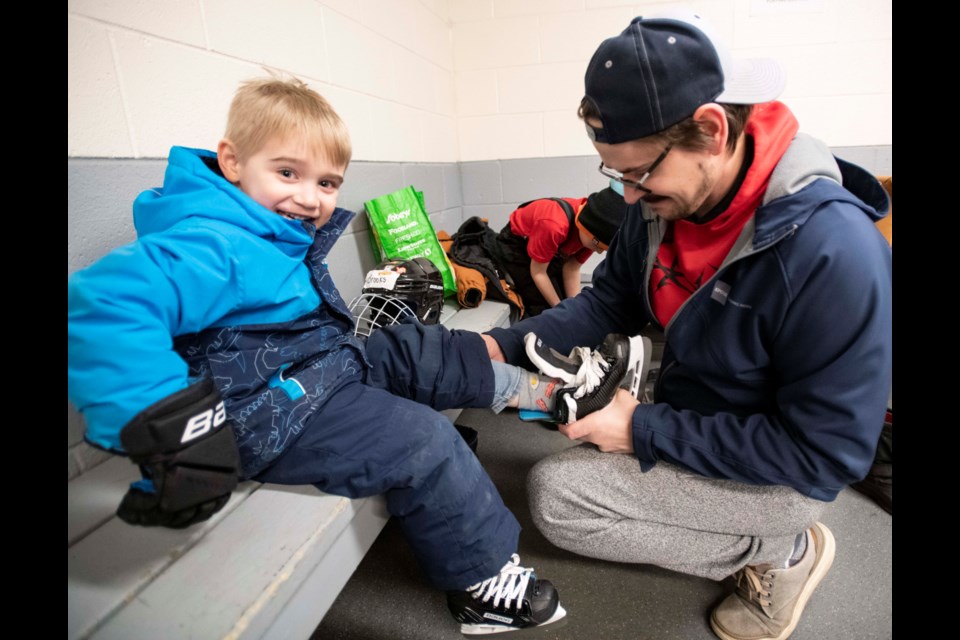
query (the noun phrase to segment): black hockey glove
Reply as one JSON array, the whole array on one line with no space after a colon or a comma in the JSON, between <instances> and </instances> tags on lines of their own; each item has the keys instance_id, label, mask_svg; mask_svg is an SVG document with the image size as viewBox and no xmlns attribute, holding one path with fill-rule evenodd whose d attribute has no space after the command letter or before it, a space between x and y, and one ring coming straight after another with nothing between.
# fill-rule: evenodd
<instances>
[{"instance_id":1,"label":"black hockey glove","mask_svg":"<svg viewBox=\"0 0 960 640\"><path fill-rule=\"evenodd\" d=\"M225 505L237 484L240 465L239 452L218 391L210 380L206 379L163 399L147 408L130 421L121 431L120 439L131 460L140 465L144 479L131 485L118 507L117 515L127 523L144 526L161 526L180 529L208 519Z\"/></svg>"}]
</instances>

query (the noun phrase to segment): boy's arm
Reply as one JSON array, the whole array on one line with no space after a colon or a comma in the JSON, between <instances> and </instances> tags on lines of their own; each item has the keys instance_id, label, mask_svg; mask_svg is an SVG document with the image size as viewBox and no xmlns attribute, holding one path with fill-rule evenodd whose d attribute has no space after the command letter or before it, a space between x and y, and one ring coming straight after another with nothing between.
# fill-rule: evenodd
<instances>
[{"instance_id":1,"label":"boy's arm","mask_svg":"<svg viewBox=\"0 0 960 640\"><path fill-rule=\"evenodd\" d=\"M562 273L564 288L565 293L567 297L575 297L581 291L581 282L580 278L581 270L581 264L575 255L564 261Z\"/></svg>"},{"instance_id":2,"label":"boy's arm","mask_svg":"<svg viewBox=\"0 0 960 640\"><path fill-rule=\"evenodd\" d=\"M547 273L548 265L558 255L560 246L565 241L570 230L566 221L546 216L539 216L527 242L527 252L530 259L530 275L544 299L552 308L560 304L560 295ZM568 297L573 297L580 291L579 280L579 264L571 265L564 261L561 279L564 294ZM591 253L585 250L585 255L577 254L571 259L581 258L585 261ZM556 207L555 203L549 202L547 206ZM575 274L569 272L570 269L577 269Z\"/></svg>"},{"instance_id":3,"label":"boy's arm","mask_svg":"<svg viewBox=\"0 0 960 640\"><path fill-rule=\"evenodd\" d=\"M144 472L144 480L132 486L117 513L131 523L181 527L207 518L224 505L236 483L239 460L230 426L217 416L223 411L218 392L209 381L190 381L186 364L173 349L173 336L198 330L236 304L231 289L239 289L239 275L226 242L216 242L195 232L185 232L134 243L116 250L92 266L75 274L68 282L68 395L87 422L86 441L112 452L130 455Z\"/></svg>"},{"instance_id":4,"label":"boy's arm","mask_svg":"<svg viewBox=\"0 0 960 640\"><path fill-rule=\"evenodd\" d=\"M531 258L530 267L530 274L537 288L546 301L551 307L556 306L561 301L547 272L549 264L540 262Z\"/></svg>"},{"instance_id":5,"label":"boy's arm","mask_svg":"<svg viewBox=\"0 0 960 640\"><path fill-rule=\"evenodd\" d=\"M68 283L68 395L87 422L86 439L95 446L115 452L126 452L120 438L120 429L140 412L156 402L189 386L188 365L173 348L173 337L207 329L238 305L244 281L230 243L221 235L211 232L173 230L154 235L117 249L89 267L73 274Z\"/></svg>"}]
</instances>

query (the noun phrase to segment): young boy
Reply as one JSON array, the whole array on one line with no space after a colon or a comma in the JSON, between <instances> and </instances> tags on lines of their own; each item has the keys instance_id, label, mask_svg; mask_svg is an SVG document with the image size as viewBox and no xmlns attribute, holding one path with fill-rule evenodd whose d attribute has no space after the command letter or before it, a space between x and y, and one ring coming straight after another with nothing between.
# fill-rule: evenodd
<instances>
[{"instance_id":1,"label":"young boy","mask_svg":"<svg viewBox=\"0 0 960 640\"><path fill-rule=\"evenodd\" d=\"M448 592L448 606L466 634L506 631L552 623L566 614L552 585L518 563L519 525L476 458L449 421L434 409L461 407L537 406L537 400L551 399L552 381L521 386L518 370L492 367L480 335L414 324L382 329L364 345L353 334L353 320L328 273L325 257L354 214L335 206L352 152L346 127L325 100L300 81L268 79L243 83L231 103L226 134L215 151L172 147L163 187L144 192L133 203L138 238L70 277L68 288L69 397L86 418L86 441L139 464L144 478L130 487L116 513L130 524L182 528L207 519L225 505L239 478L275 483L312 484L328 492L353 498L383 493L430 582Z\"/></svg>"},{"instance_id":2,"label":"young boy","mask_svg":"<svg viewBox=\"0 0 960 640\"><path fill-rule=\"evenodd\" d=\"M560 303L562 299L579 294L581 265L595 252L604 253L622 221L626 206L622 196L609 187L584 198L542 198L525 203L512 212L508 224L504 226L497 238L498 260L514 280L514 288L524 301L525 317L532 317Z\"/></svg>"}]
</instances>

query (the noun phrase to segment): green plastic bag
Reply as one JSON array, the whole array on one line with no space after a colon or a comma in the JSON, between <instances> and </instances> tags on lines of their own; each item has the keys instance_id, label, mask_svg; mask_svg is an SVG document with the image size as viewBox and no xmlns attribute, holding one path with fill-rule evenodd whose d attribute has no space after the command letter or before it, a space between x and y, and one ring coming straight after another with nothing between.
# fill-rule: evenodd
<instances>
[{"instance_id":1,"label":"green plastic bag","mask_svg":"<svg viewBox=\"0 0 960 640\"><path fill-rule=\"evenodd\" d=\"M442 275L445 296L453 295L457 292L454 272L438 240L425 208L423 194L411 185L389 194L375 198L364 203L371 227L371 245L375 259L378 263L386 259L405 259L417 257L426 257L436 266Z\"/></svg>"}]
</instances>

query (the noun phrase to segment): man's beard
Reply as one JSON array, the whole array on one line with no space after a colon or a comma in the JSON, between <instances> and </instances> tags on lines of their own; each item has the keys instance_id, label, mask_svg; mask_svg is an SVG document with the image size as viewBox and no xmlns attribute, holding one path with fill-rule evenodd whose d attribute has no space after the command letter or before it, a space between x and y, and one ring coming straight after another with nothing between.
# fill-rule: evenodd
<instances>
[{"instance_id":1,"label":"man's beard","mask_svg":"<svg viewBox=\"0 0 960 640\"><path fill-rule=\"evenodd\" d=\"M656 215L665 220L672 221L686 219L706 212L701 210L713 187L712 182L707 174L706 168L702 164L698 164L699 183L692 197L688 199L675 196L669 197L659 195L655 193L645 195L641 200L646 203Z\"/></svg>"}]
</instances>

